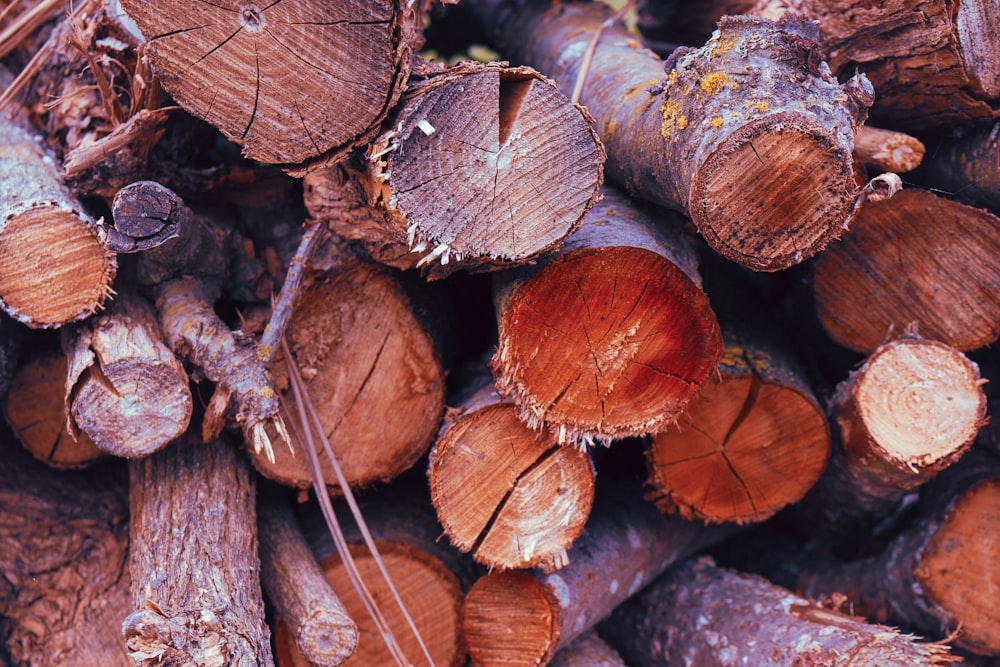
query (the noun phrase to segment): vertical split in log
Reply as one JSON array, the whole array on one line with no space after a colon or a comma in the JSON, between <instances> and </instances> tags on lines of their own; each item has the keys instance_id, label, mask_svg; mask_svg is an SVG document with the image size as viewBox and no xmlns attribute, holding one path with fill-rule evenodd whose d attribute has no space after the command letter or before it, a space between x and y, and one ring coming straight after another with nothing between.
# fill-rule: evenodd
<instances>
[{"instance_id":1,"label":"vertical split in log","mask_svg":"<svg viewBox=\"0 0 1000 667\"><path fill-rule=\"evenodd\" d=\"M661 514L637 494L599 488L590 520L569 552L569 563L561 571L546 575L536 570L495 572L478 580L468 592L462 611L462 628L473 659L481 664L545 664L555 653L609 614L616 606L639 590L671 564L732 534L735 529L732 524L707 527L703 524Z\"/></svg>"},{"instance_id":2,"label":"vertical split in log","mask_svg":"<svg viewBox=\"0 0 1000 667\"><path fill-rule=\"evenodd\" d=\"M120 293L109 311L84 323L71 333L64 329L64 344L69 366L65 384L65 402L68 431L77 439L82 431L102 450L113 455L129 458L145 456L165 446L187 430L192 410L192 402L188 377L180 363L166 344L152 307L138 297Z\"/></svg>"},{"instance_id":3,"label":"vertical split in log","mask_svg":"<svg viewBox=\"0 0 1000 667\"><path fill-rule=\"evenodd\" d=\"M413 50L422 40L419 31L420 12L410 3L392 0L327 3L320 0L293 0L265 3L242 1L226 5L171 3L154 6L140 0L123 0L122 5L146 37L146 51L164 87L189 113L216 126L227 138L241 145L247 158L274 163L297 164L324 154L341 155L373 132L400 95L408 77Z\"/></svg>"},{"instance_id":4,"label":"vertical split in log","mask_svg":"<svg viewBox=\"0 0 1000 667\"><path fill-rule=\"evenodd\" d=\"M533 267L496 274L501 341L492 362L499 390L514 397L522 419L532 427L545 426L557 434L557 441L587 443L655 432L676 420L716 366L722 350L718 324L700 284L695 256L678 222L670 212L650 210L607 188L604 200L589 212L582 227L568 239L565 248Z\"/></svg>"},{"instance_id":5,"label":"vertical split in log","mask_svg":"<svg viewBox=\"0 0 1000 667\"><path fill-rule=\"evenodd\" d=\"M894 332L901 332L914 321L923 335L965 351L988 345L1000 336L1000 219L987 212L959 204L921 190L904 190L887 201L865 203L845 238L816 259L812 281L815 305L821 324L835 342L856 351L871 353Z\"/></svg>"},{"instance_id":6,"label":"vertical split in log","mask_svg":"<svg viewBox=\"0 0 1000 667\"><path fill-rule=\"evenodd\" d=\"M611 10L599 3L523 3L495 0L470 6L501 52L555 78L563 91L571 90L580 74L589 44L601 30L579 100L596 119L598 132L608 152L607 175L636 196L687 212L710 245L723 256L758 270L772 271L788 267L822 250L830 241L839 237L854 211L857 193L852 157L854 131L864 120L873 92L863 75L840 85L819 56L815 25L804 23L776 23L750 17L726 17L705 47L675 52L666 65L646 50L638 49L635 36L620 25L605 25Z\"/></svg>"},{"instance_id":7,"label":"vertical split in log","mask_svg":"<svg viewBox=\"0 0 1000 667\"><path fill-rule=\"evenodd\" d=\"M5 416L15 435L24 447L37 459L55 468L75 468L88 466L103 454L86 433L78 433L75 438L68 430L65 409L64 397L67 374L66 355L60 351L34 357L28 360L13 378L5 406Z\"/></svg>"},{"instance_id":8,"label":"vertical split in log","mask_svg":"<svg viewBox=\"0 0 1000 667\"><path fill-rule=\"evenodd\" d=\"M558 445L550 432L531 430L518 419L516 406L498 396L492 386L486 386L449 412L431 454L428 472L432 499L439 519L452 544L492 569L536 567L552 572L566 564L566 551L583 529L592 505L594 490L594 469L588 454L576 448Z\"/></svg>"},{"instance_id":9,"label":"vertical split in log","mask_svg":"<svg viewBox=\"0 0 1000 667\"><path fill-rule=\"evenodd\" d=\"M926 151L924 144L916 138L904 133L867 126L863 126L856 132L854 147L854 157L864 164L885 171L896 173L905 173L913 170L920 166ZM935 161L939 159L935 154Z\"/></svg>"},{"instance_id":10,"label":"vertical split in log","mask_svg":"<svg viewBox=\"0 0 1000 667\"><path fill-rule=\"evenodd\" d=\"M716 567L709 561L703 560L677 565L647 589L615 611L602 628L629 664L638 667L656 667L681 664L715 667L738 664L769 666L811 664L839 667L854 665L877 665L881 667L943 666L962 660L950 654L950 647L941 643L924 643L885 626L869 625L861 619L825 608L755 576L739 574Z\"/></svg>"},{"instance_id":11,"label":"vertical split in log","mask_svg":"<svg viewBox=\"0 0 1000 667\"><path fill-rule=\"evenodd\" d=\"M347 480L353 486L361 487L377 481L389 481L411 466L429 449L444 409L444 375L432 341L417 318L399 280L388 270L371 264L348 262L334 269L326 279L308 288L293 314L287 336L324 429ZM276 443L274 464L257 454L253 461L262 474L281 483L304 487L312 482L299 444L291 445L298 453L293 457L284 443ZM301 432L294 400L288 391L282 414L292 433ZM338 484L326 456L320 456L325 480L332 489ZM277 384L283 384L282 362L273 367Z\"/></svg>"},{"instance_id":12,"label":"vertical split in log","mask_svg":"<svg viewBox=\"0 0 1000 667\"><path fill-rule=\"evenodd\" d=\"M234 446L218 440L204 443L190 433L145 459L130 461L130 566L134 612L123 621L122 631L138 667L169 663L206 667L223 664L244 667L273 665L260 585L255 504L255 485L247 459Z\"/></svg>"},{"instance_id":13,"label":"vertical split in log","mask_svg":"<svg viewBox=\"0 0 1000 667\"><path fill-rule=\"evenodd\" d=\"M676 511L688 518L695 517L708 522L732 521L742 523L761 521L802 498L821 475L830 451L830 437L826 417L810 390L802 370L788 352L790 345L774 324L766 319L760 306L738 291L736 284L726 284L712 295L713 306L720 319L725 347L717 378L707 383L700 394L693 399L677 424L654 436L648 450L650 496L663 511Z\"/></svg>"}]
</instances>

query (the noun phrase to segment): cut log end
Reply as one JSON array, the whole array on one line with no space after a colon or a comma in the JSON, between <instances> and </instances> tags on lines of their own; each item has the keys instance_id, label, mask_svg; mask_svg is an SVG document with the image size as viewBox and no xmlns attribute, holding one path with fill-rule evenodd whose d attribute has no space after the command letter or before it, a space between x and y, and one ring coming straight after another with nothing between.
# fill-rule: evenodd
<instances>
[{"instance_id":1,"label":"cut log end","mask_svg":"<svg viewBox=\"0 0 1000 667\"><path fill-rule=\"evenodd\" d=\"M692 218L711 247L727 258L759 271L776 271L796 264L822 250L842 233L853 213L858 189L854 179L851 157L832 143L826 133L810 128L784 114L777 114L745 126L719 144L695 177L691 188L690 207Z\"/></svg>"},{"instance_id":2,"label":"cut log end","mask_svg":"<svg viewBox=\"0 0 1000 667\"><path fill-rule=\"evenodd\" d=\"M99 310L113 293L111 286L117 269L116 257L106 250L98 238L95 228L75 212L58 207L41 205L12 216L7 220L0 238L0 264L4 269L0 274L0 301L11 316L32 328L53 328L85 318Z\"/></svg>"},{"instance_id":3,"label":"cut log end","mask_svg":"<svg viewBox=\"0 0 1000 667\"><path fill-rule=\"evenodd\" d=\"M560 631L557 619L559 604L538 580L523 572L511 571L491 574L479 579L467 593L462 611L462 629L474 662L485 665L522 664L543 664L552 657L557 647ZM516 628L517 632L511 633L510 628Z\"/></svg>"},{"instance_id":4,"label":"cut log end","mask_svg":"<svg viewBox=\"0 0 1000 667\"><path fill-rule=\"evenodd\" d=\"M676 419L714 369L722 350L717 320L703 291L674 264L653 252L627 247L576 251L556 260L514 294L502 317L500 344L492 363L501 389L514 395L524 420L533 427L544 423L557 432L559 441L592 442L656 432ZM536 357L542 340L549 351L544 361Z\"/></svg>"},{"instance_id":5,"label":"cut log end","mask_svg":"<svg viewBox=\"0 0 1000 667\"><path fill-rule=\"evenodd\" d=\"M830 446L826 419L815 401L787 385L763 381L754 376L727 376L709 385L692 402L677 426L655 436L647 454L650 466L650 493L662 511L676 511L686 518L694 517L710 522L731 521L745 523L766 519L782 508L801 499L817 480L826 462Z\"/></svg>"}]
</instances>

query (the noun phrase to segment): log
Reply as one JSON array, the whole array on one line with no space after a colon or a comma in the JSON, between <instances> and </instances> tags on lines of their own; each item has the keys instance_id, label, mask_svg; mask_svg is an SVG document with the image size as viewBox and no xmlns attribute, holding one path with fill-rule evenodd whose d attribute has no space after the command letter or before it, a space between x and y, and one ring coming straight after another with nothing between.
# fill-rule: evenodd
<instances>
[{"instance_id":1,"label":"log","mask_svg":"<svg viewBox=\"0 0 1000 667\"><path fill-rule=\"evenodd\" d=\"M436 514L453 546L491 569L538 567L550 573L566 564L566 551L582 531L593 502L595 474L592 461L585 451L557 444L551 433L531 430L519 420L513 402L501 398L489 383L492 379L487 372L486 384L450 409L432 450L427 473Z\"/></svg>"},{"instance_id":2,"label":"log","mask_svg":"<svg viewBox=\"0 0 1000 667\"><path fill-rule=\"evenodd\" d=\"M888 172L899 173L909 172L920 166L926 151L924 144L917 138L902 132L887 130L866 125L860 128L855 136L854 151L855 158L867 166ZM935 154L935 161L939 159Z\"/></svg>"},{"instance_id":3,"label":"log","mask_svg":"<svg viewBox=\"0 0 1000 667\"><path fill-rule=\"evenodd\" d=\"M153 308L138 296L121 293L107 312L91 318L70 333L65 327L63 339L68 369L65 381L64 399L68 432L76 439L84 431L99 449L116 456L131 458L146 456L164 447L186 431L191 417L192 403L188 377L181 364L166 344Z\"/></svg>"},{"instance_id":4,"label":"log","mask_svg":"<svg viewBox=\"0 0 1000 667\"><path fill-rule=\"evenodd\" d=\"M48 154L22 114L11 116L4 112L0 117L0 180L4 185L0 199L0 307L13 318L32 328L57 328L67 323L83 319L100 310L113 294L112 285L117 269L116 257L98 239L97 224L63 182L53 157ZM0 70L0 83L6 87L10 80L6 70Z\"/></svg>"},{"instance_id":5,"label":"log","mask_svg":"<svg viewBox=\"0 0 1000 667\"><path fill-rule=\"evenodd\" d=\"M499 64L464 63L450 68L430 71L413 81L385 124L386 131L367 150L366 159L353 163L356 182L343 182L338 169L324 170L306 177L307 203L312 214L345 238L360 240L377 261L402 269L424 267L429 276L440 277L460 267L482 270L522 263L558 246L578 225L597 197L602 180L604 152L585 112L556 89L555 84L528 67L513 68ZM371 219L360 226L354 218Z\"/></svg>"},{"instance_id":6,"label":"log","mask_svg":"<svg viewBox=\"0 0 1000 667\"><path fill-rule=\"evenodd\" d=\"M360 506L386 566L436 665L456 667L465 664L467 653L459 630L459 614L463 593L483 570L467 557L438 540L442 532L424 488L420 493L397 486L359 497ZM301 513L303 531L325 574L359 628L359 643L354 655L344 664L348 667L395 664L348 578L341 559L336 553L328 530L314 504ZM365 583L382 605L383 611L405 655L413 662L421 653L371 556L365 549L358 530L341 521L352 555ZM276 652L281 667L306 667L306 662L291 647L282 628L276 631ZM340 506L338 516L347 516Z\"/></svg>"},{"instance_id":7,"label":"log","mask_svg":"<svg viewBox=\"0 0 1000 667\"><path fill-rule=\"evenodd\" d=\"M679 45L692 46L703 44L710 38L720 19L725 15L744 14L755 5L755 0L704 0L696 4L682 2L678 0L639 0L635 3L636 27L642 36L644 44L660 55L665 58Z\"/></svg>"},{"instance_id":8,"label":"log","mask_svg":"<svg viewBox=\"0 0 1000 667\"><path fill-rule=\"evenodd\" d=\"M116 192L112 203L113 227L106 229L105 244L117 253L133 253L150 250L176 238L185 237L184 246L171 246L169 255L174 263L178 262L177 255L189 257L193 250L206 242L199 233L199 228L194 227L193 215L181 198L168 188L154 181L137 181L123 187Z\"/></svg>"},{"instance_id":9,"label":"log","mask_svg":"<svg viewBox=\"0 0 1000 667\"><path fill-rule=\"evenodd\" d=\"M444 375L433 341L414 313L413 306L397 277L383 267L349 260L336 267L305 291L287 330L289 343L321 422L347 480L353 486L362 487L377 481L389 481L411 466L430 448L444 409ZM301 443L276 438L274 463L257 454L252 460L264 476L284 484L306 488L312 483ZM284 363L280 358L272 369L284 406L281 413L292 434L302 432L295 404L287 385ZM321 455L324 478L331 489L339 488L329 461Z\"/></svg>"},{"instance_id":10,"label":"log","mask_svg":"<svg viewBox=\"0 0 1000 667\"><path fill-rule=\"evenodd\" d=\"M626 667L618 653L593 630L580 636L555 654L553 660L549 663L549 667Z\"/></svg>"},{"instance_id":11,"label":"log","mask_svg":"<svg viewBox=\"0 0 1000 667\"><path fill-rule=\"evenodd\" d=\"M681 563L616 611L601 628L629 664L639 667L691 664L707 667L742 664L770 667L803 664L831 666L941 666L961 661L945 643L922 643L889 627L867 624L860 619L819 605L757 577L724 570L707 559Z\"/></svg>"},{"instance_id":12,"label":"log","mask_svg":"<svg viewBox=\"0 0 1000 667\"><path fill-rule=\"evenodd\" d=\"M562 91L571 91L588 61L579 100L596 119L597 130L608 152L607 177L638 197L688 213L710 246L724 256L756 270L775 271L803 261L840 236L854 212L858 190L851 156L854 131L864 120L874 91L863 75L840 85L819 57L815 25L803 23L777 23L749 17L727 17L720 22L719 32L701 48L675 52L665 64L646 50L637 48L635 36L619 24L606 25L612 11L599 3L530 3L496 0L469 5L497 49L512 61L523 62L554 78ZM598 42L589 61L585 56L595 38Z\"/></svg>"},{"instance_id":13,"label":"log","mask_svg":"<svg viewBox=\"0 0 1000 667\"><path fill-rule=\"evenodd\" d=\"M876 521L891 514L906 495L961 458L968 451L986 420L987 402L978 366L952 347L938 341L922 338L912 330L881 346L838 386L830 402L839 437L828 468L808 497L794 509L799 525L810 534L838 539L850 532L857 534Z\"/></svg>"},{"instance_id":14,"label":"log","mask_svg":"<svg viewBox=\"0 0 1000 667\"><path fill-rule=\"evenodd\" d=\"M499 325L499 346L491 362L499 390L515 400L522 420L533 428L543 426L556 433L558 442L591 443L656 432L675 421L715 368L722 349L717 320L700 285L696 259L678 221L670 212L647 208L607 188L602 202L590 211L583 224L560 251L532 266L494 275Z\"/></svg>"},{"instance_id":15,"label":"log","mask_svg":"<svg viewBox=\"0 0 1000 667\"><path fill-rule=\"evenodd\" d=\"M944 0L894 0L873 5L862 0L812 1L760 0L752 12L772 19L787 16L819 22L822 49L833 72L839 76L850 76L859 70L865 73L878 93L871 111L873 118L886 126L907 131L929 130L938 127L985 121L998 116L996 103L1000 96L1000 48L993 37L1000 26L1000 11L991 0L969 0L954 5Z\"/></svg>"},{"instance_id":16,"label":"log","mask_svg":"<svg viewBox=\"0 0 1000 667\"><path fill-rule=\"evenodd\" d=\"M560 571L546 575L537 570L493 572L479 579L467 593L462 611L462 629L472 657L478 664L546 664L557 652L609 614L619 604L642 588L671 564L727 537L737 530L734 524L712 526L660 514L653 505L642 500L637 490L624 487L599 488L592 513L584 532L569 551L569 563Z\"/></svg>"},{"instance_id":17,"label":"log","mask_svg":"<svg viewBox=\"0 0 1000 667\"><path fill-rule=\"evenodd\" d=\"M26 361L11 381L11 387L5 403L5 417L13 432L22 445L32 456L54 468L76 468L87 467L99 459L104 453L94 443L86 433L80 432L75 439L69 432L65 412L64 396L67 373L66 354L59 350L33 356Z\"/></svg>"},{"instance_id":18,"label":"log","mask_svg":"<svg viewBox=\"0 0 1000 667\"><path fill-rule=\"evenodd\" d=\"M278 618L290 634L298 651L311 666L318 667L334 667L342 664L353 654L358 642L358 628L331 587L298 526L298 521L286 499L274 489L260 493L257 506L258 513L262 588L267 599L274 607Z\"/></svg>"},{"instance_id":19,"label":"log","mask_svg":"<svg viewBox=\"0 0 1000 667\"><path fill-rule=\"evenodd\" d=\"M134 611L123 620L121 630L137 666L143 667L163 664L257 666L273 665L260 585L255 502L256 487L247 459L229 443L217 440L206 443L189 433L154 455L129 461L130 551L131 592Z\"/></svg>"},{"instance_id":20,"label":"log","mask_svg":"<svg viewBox=\"0 0 1000 667\"><path fill-rule=\"evenodd\" d=\"M869 354L896 332L902 332L911 322L917 322L921 334L965 351L991 344L1000 334L1000 301L991 297L1000 287L1000 219L990 213L953 202L924 190L904 190L887 201L865 203L844 240L816 259L812 281L814 303L821 325L834 341L850 349Z\"/></svg>"},{"instance_id":21,"label":"log","mask_svg":"<svg viewBox=\"0 0 1000 667\"><path fill-rule=\"evenodd\" d=\"M1000 468L996 461L971 455L932 483L936 488L921 498L921 505L930 511L898 537L883 551L871 557L820 570L809 568L799 577L799 587L810 597L846 596L855 612L880 622L900 623L936 634L954 633L954 645L981 655L1000 655L1000 615L994 603L1000 593L1000 567L991 555L998 547L998 525L1000 514Z\"/></svg>"},{"instance_id":22,"label":"log","mask_svg":"<svg viewBox=\"0 0 1000 667\"><path fill-rule=\"evenodd\" d=\"M942 190L949 195L975 206L985 207L995 214L1000 213L1000 122L989 124L979 124L967 127L957 136L940 137L931 144L931 153L935 159L926 162L914 176L920 183Z\"/></svg>"},{"instance_id":23,"label":"log","mask_svg":"<svg viewBox=\"0 0 1000 667\"><path fill-rule=\"evenodd\" d=\"M96 466L86 471L55 471L30 458L5 433L0 449L0 544L0 573L0 651L9 653L12 665L35 667L70 664L85 667L130 667L134 664L119 633L121 619L129 611L128 532L129 519L124 471L114 466Z\"/></svg>"},{"instance_id":24,"label":"log","mask_svg":"<svg viewBox=\"0 0 1000 667\"><path fill-rule=\"evenodd\" d=\"M675 512L711 523L730 521L740 523L761 522L785 507L801 500L823 472L831 448L827 419L795 357L790 353L791 345L752 292L740 288L736 275L723 279L720 272L705 283L720 321L725 348L716 376L703 387L676 424L653 436L646 452L649 470L647 495L663 512Z\"/></svg>"},{"instance_id":25,"label":"log","mask_svg":"<svg viewBox=\"0 0 1000 667\"><path fill-rule=\"evenodd\" d=\"M332 159L341 156L358 143L370 137L400 95L408 77L413 52L422 40L419 32L420 8L400 1L331 3L306 0L235 6L175 3L154 7L140 0L124 0L121 5L146 37L145 51L165 90L192 115L217 127L226 138L239 144L248 158L265 162L292 165L323 155Z\"/></svg>"}]
</instances>

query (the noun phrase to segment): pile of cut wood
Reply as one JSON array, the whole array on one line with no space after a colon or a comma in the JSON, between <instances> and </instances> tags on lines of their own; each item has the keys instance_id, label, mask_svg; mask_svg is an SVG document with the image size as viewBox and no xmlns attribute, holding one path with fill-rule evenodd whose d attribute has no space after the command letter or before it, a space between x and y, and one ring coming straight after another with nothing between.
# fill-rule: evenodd
<instances>
[{"instance_id":1,"label":"pile of cut wood","mask_svg":"<svg viewBox=\"0 0 1000 667\"><path fill-rule=\"evenodd\" d=\"M467 665L1000 665L1000 427L988 424L1000 318L1000 8L993 0L608 1L496 0L306 0L190 2L9 0L0 12L0 391L0 665L190 666Z\"/></svg>"}]
</instances>

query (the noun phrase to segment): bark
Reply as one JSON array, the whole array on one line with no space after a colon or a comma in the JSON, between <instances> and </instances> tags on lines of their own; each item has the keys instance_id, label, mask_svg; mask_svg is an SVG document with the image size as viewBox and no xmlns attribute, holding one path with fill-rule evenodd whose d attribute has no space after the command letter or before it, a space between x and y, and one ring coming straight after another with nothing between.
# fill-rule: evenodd
<instances>
[{"instance_id":1,"label":"bark","mask_svg":"<svg viewBox=\"0 0 1000 667\"><path fill-rule=\"evenodd\" d=\"M191 417L192 401L187 374L165 342L153 308L139 297L120 293L109 311L86 322L64 336L68 365L64 396L67 423L66 428L75 439L84 431L99 449L111 454L127 458L143 457L162 448L186 431Z\"/></svg>"},{"instance_id":2,"label":"bark","mask_svg":"<svg viewBox=\"0 0 1000 667\"><path fill-rule=\"evenodd\" d=\"M762 522L787 505L800 501L821 475L830 451L829 428L824 414L776 322L767 319L765 307L735 281L715 279L717 284L707 283L714 310L718 314L725 347L716 378L708 382L675 425L654 436L647 450L649 495L663 512L676 511L686 518L695 517L710 523L731 521L739 523Z\"/></svg>"},{"instance_id":3,"label":"bark","mask_svg":"<svg viewBox=\"0 0 1000 667\"><path fill-rule=\"evenodd\" d=\"M48 154L22 114L9 116L5 113L0 116L0 180L4 185L0 199L0 307L15 319L32 328L55 328L87 317L100 309L113 293L111 287L117 268L116 257L99 241L96 223L64 184L53 157ZM10 81L6 70L1 70L0 85Z\"/></svg>"},{"instance_id":4,"label":"bark","mask_svg":"<svg viewBox=\"0 0 1000 667\"><path fill-rule=\"evenodd\" d=\"M21 358L21 350L24 339L25 329L11 320L6 315L0 314L0 400L4 400L7 395L12 377Z\"/></svg>"},{"instance_id":5,"label":"bark","mask_svg":"<svg viewBox=\"0 0 1000 667\"><path fill-rule=\"evenodd\" d=\"M596 120L598 132L608 152L607 176L634 195L688 213L713 250L757 270L772 271L788 267L822 250L831 240L838 238L853 214L858 191L851 157L854 131L864 120L873 92L864 76L839 85L819 56L814 25L803 23L776 23L749 17L727 17L706 45L696 50L675 51L666 64L644 49L637 48L635 37L620 25L603 26L611 11L600 4L496 1L471 5L498 49L512 60L523 61L556 80L563 91L573 90L590 43L600 33L579 99Z\"/></svg>"},{"instance_id":6,"label":"bark","mask_svg":"<svg viewBox=\"0 0 1000 667\"><path fill-rule=\"evenodd\" d=\"M910 332L878 348L870 357L839 386L830 403L838 427L839 445L834 451L829 468L805 501L794 509L800 525L810 533L838 538L849 532L859 534L872 523L891 514L906 495L961 458L971 446L986 419L987 402L978 366L953 348Z\"/></svg>"},{"instance_id":7,"label":"bark","mask_svg":"<svg viewBox=\"0 0 1000 667\"><path fill-rule=\"evenodd\" d=\"M916 321L921 334L965 351L991 344L1000 334L1000 266L1000 219L987 212L959 204L921 190L904 190L887 201L866 203L852 225L849 235L815 261L812 284L815 306L821 324L834 341L858 352L871 353L895 331L900 332Z\"/></svg>"},{"instance_id":8,"label":"bark","mask_svg":"<svg viewBox=\"0 0 1000 667\"><path fill-rule=\"evenodd\" d=\"M453 546L492 569L538 567L550 572L565 566L567 549L580 534L589 515L594 495L594 466L587 453L576 448L558 445L547 431L533 431L518 420L516 406L502 399L489 383L448 411L441 433L431 451L428 473L432 500L439 519Z\"/></svg>"},{"instance_id":9,"label":"bark","mask_svg":"<svg viewBox=\"0 0 1000 667\"><path fill-rule=\"evenodd\" d=\"M939 0L896 0L874 4L859 0L819 1L761 0L753 11L773 19L783 16L819 21L822 49L837 76L850 76L859 70L865 73L878 92L872 110L872 117L890 127L911 131L996 118L1000 112L1000 49L994 37L1000 24L1000 11L991 0L971 0L955 3Z\"/></svg>"},{"instance_id":10,"label":"bark","mask_svg":"<svg viewBox=\"0 0 1000 667\"><path fill-rule=\"evenodd\" d=\"M104 454L85 433L78 433L75 439L68 430L63 397L67 374L66 354L59 351L34 356L27 360L11 381L11 387L5 403L5 417L15 436L32 456L54 468L77 468L89 466Z\"/></svg>"},{"instance_id":11,"label":"bark","mask_svg":"<svg viewBox=\"0 0 1000 667\"><path fill-rule=\"evenodd\" d=\"M288 340L326 434L350 486L362 487L377 481L389 481L414 464L431 445L444 408L444 374L432 340L418 319L399 279L388 270L369 263L345 262L306 290L289 324ZM301 442L276 442L274 463L257 454L253 461L262 474L284 484L307 488L312 482ZM282 392L282 415L292 434L302 432L292 394L285 386L284 360L278 358L272 375ZM336 478L324 454L319 456L328 487L337 488Z\"/></svg>"},{"instance_id":12,"label":"bark","mask_svg":"<svg viewBox=\"0 0 1000 667\"><path fill-rule=\"evenodd\" d=\"M720 569L707 559L677 565L644 592L622 605L603 627L612 643L632 666L691 664L708 667L746 663L763 667L791 665L888 667L886 666L945 665L962 660L952 655L944 643L921 643L913 637L884 626L865 624L862 619L825 608L757 577Z\"/></svg>"},{"instance_id":13,"label":"bark","mask_svg":"<svg viewBox=\"0 0 1000 667\"><path fill-rule=\"evenodd\" d=\"M988 208L995 213L1000 212L1000 122L990 124L981 124L969 127L958 137L941 138L931 145L931 154L935 157L924 164L920 171L914 175L920 182L945 191L950 195L974 205Z\"/></svg>"},{"instance_id":14,"label":"bark","mask_svg":"<svg viewBox=\"0 0 1000 667\"><path fill-rule=\"evenodd\" d=\"M262 494L258 503L261 571L261 580L266 597L275 608L278 617L290 633L299 652L314 667L333 667L344 663L354 651L358 642L358 628L325 577L298 526L297 520L286 500L275 491L268 494Z\"/></svg>"},{"instance_id":15,"label":"bark","mask_svg":"<svg viewBox=\"0 0 1000 667\"><path fill-rule=\"evenodd\" d=\"M190 434L175 441L171 446L144 459L130 461L130 564L134 612L124 619L121 630L137 665L256 666L273 665L260 585L255 508L255 485L247 459L226 441L203 443Z\"/></svg>"},{"instance_id":16,"label":"bark","mask_svg":"<svg viewBox=\"0 0 1000 667\"><path fill-rule=\"evenodd\" d=\"M855 137L854 157L866 165L884 171L899 173L909 172L919 167L926 151L924 144L918 139L905 133L866 126L862 126ZM935 160L939 159L935 154Z\"/></svg>"},{"instance_id":17,"label":"bark","mask_svg":"<svg viewBox=\"0 0 1000 667\"><path fill-rule=\"evenodd\" d=\"M298 164L321 155L339 156L371 135L398 98L407 80L413 51L422 41L419 31L420 7L397 1L329 3L301 0L263 5L232 3L227 5L170 3L155 7L139 0L126 0L121 3L147 39L145 50L165 90L192 115L217 127L229 139L241 145L247 158L273 163Z\"/></svg>"},{"instance_id":18,"label":"bark","mask_svg":"<svg viewBox=\"0 0 1000 667\"><path fill-rule=\"evenodd\" d=\"M459 613L463 593L482 571L474 562L438 539L442 531L424 490L419 494L396 487L359 498L361 508L382 558L436 665L456 667L465 664L467 653L459 628ZM359 626L359 641L356 653L344 664L350 667L395 664L356 592L349 581L340 557L336 554L330 533L314 505L303 512L303 530L328 579ZM351 553L365 583L379 602L391 628L405 655L416 665L426 664L415 640L357 531L341 519ZM291 649L280 629L276 634L277 655L282 666L305 667L306 663ZM345 518L344 506L339 506L337 514Z\"/></svg>"},{"instance_id":19,"label":"bark","mask_svg":"<svg viewBox=\"0 0 1000 667\"><path fill-rule=\"evenodd\" d=\"M558 246L577 226L596 198L602 181L604 152L585 112L562 95L552 82L527 67L512 68L497 64L464 63L451 68L430 71L410 86L384 127L388 128L368 150L366 159L355 165L358 183L341 183L337 170L326 170L307 177L307 192L321 196L308 199L313 216L328 222L337 234L360 241L377 260L403 270L423 266L429 275L440 277L459 267L489 269L526 261ZM376 230L356 226L337 209L352 201L363 209L353 215L371 217ZM342 191L358 187L359 193Z\"/></svg>"},{"instance_id":20,"label":"bark","mask_svg":"<svg viewBox=\"0 0 1000 667\"><path fill-rule=\"evenodd\" d=\"M899 536L882 552L871 557L823 570L809 569L799 579L799 584L808 596L828 597L836 593L847 597L855 612L881 622L900 623L935 634L946 634L956 630L955 645L981 655L1000 655L1000 615L994 603L1000 593L998 565L993 555L1000 546L997 539L1000 504L1000 469L995 462L982 457L975 461L966 461L945 473L931 496L937 502L929 503L931 512Z\"/></svg>"},{"instance_id":21,"label":"bark","mask_svg":"<svg viewBox=\"0 0 1000 667\"><path fill-rule=\"evenodd\" d=\"M591 631L580 636L558 652L550 663L548 667L626 667L618 653L606 642L598 636L596 632Z\"/></svg>"},{"instance_id":22,"label":"bark","mask_svg":"<svg viewBox=\"0 0 1000 667\"><path fill-rule=\"evenodd\" d=\"M119 633L121 619L129 610L128 535L128 510L123 471L109 466L94 468L86 472L56 472L33 460L5 437L0 456L0 573L0 652L9 653L13 666L77 665L81 667L128 667L133 664Z\"/></svg>"},{"instance_id":23,"label":"bark","mask_svg":"<svg viewBox=\"0 0 1000 667\"><path fill-rule=\"evenodd\" d=\"M544 426L556 434L558 442L607 443L613 439L656 432L675 421L715 368L722 350L717 321L701 288L695 256L673 213L646 208L607 188L604 200L590 211L581 229L568 239L564 248L534 266L494 275L500 332L498 349L492 363L499 391L514 398L521 417L532 428Z\"/></svg>"},{"instance_id":24,"label":"bark","mask_svg":"<svg viewBox=\"0 0 1000 667\"><path fill-rule=\"evenodd\" d=\"M190 238L196 234L192 213L175 193L164 186L153 181L138 181L125 186L116 192L112 206L114 227L106 231L105 245L119 253L132 253L150 250L183 235ZM185 244L190 255L190 248L196 247L204 241L200 237L196 242ZM176 257L181 249L175 243L171 249L170 257Z\"/></svg>"},{"instance_id":25,"label":"bark","mask_svg":"<svg viewBox=\"0 0 1000 667\"><path fill-rule=\"evenodd\" d=\"M493 572L480 579L467 594L462 612L462 628L473 659L480 664L546 664L554 654L609 614L613 609L648 583L671 564L733 534L735 525L709 526L661 514L634 491L608 487L598 489L591 517L583 533L569 551L569 564L558 572L546 575L537 570ZM615 563L609 573L608 563Z\"/></svg>"},{"instance_id":26,"label":"bark","mask_svg":"<svg viewBox=\"0 0 1000 667\"><path fill-rule=\"evenodd\" d=\"M681 2L677 0L638 0L635 7L636 15L636 26L643 38L644 44L662 56L667 57L671 51L679 45L693 46L702 44L708 40L715 29L719 20L725 15L743 14L754 6L754 0L705 0L696 4Z\"/></svg>"}]
</instances>

